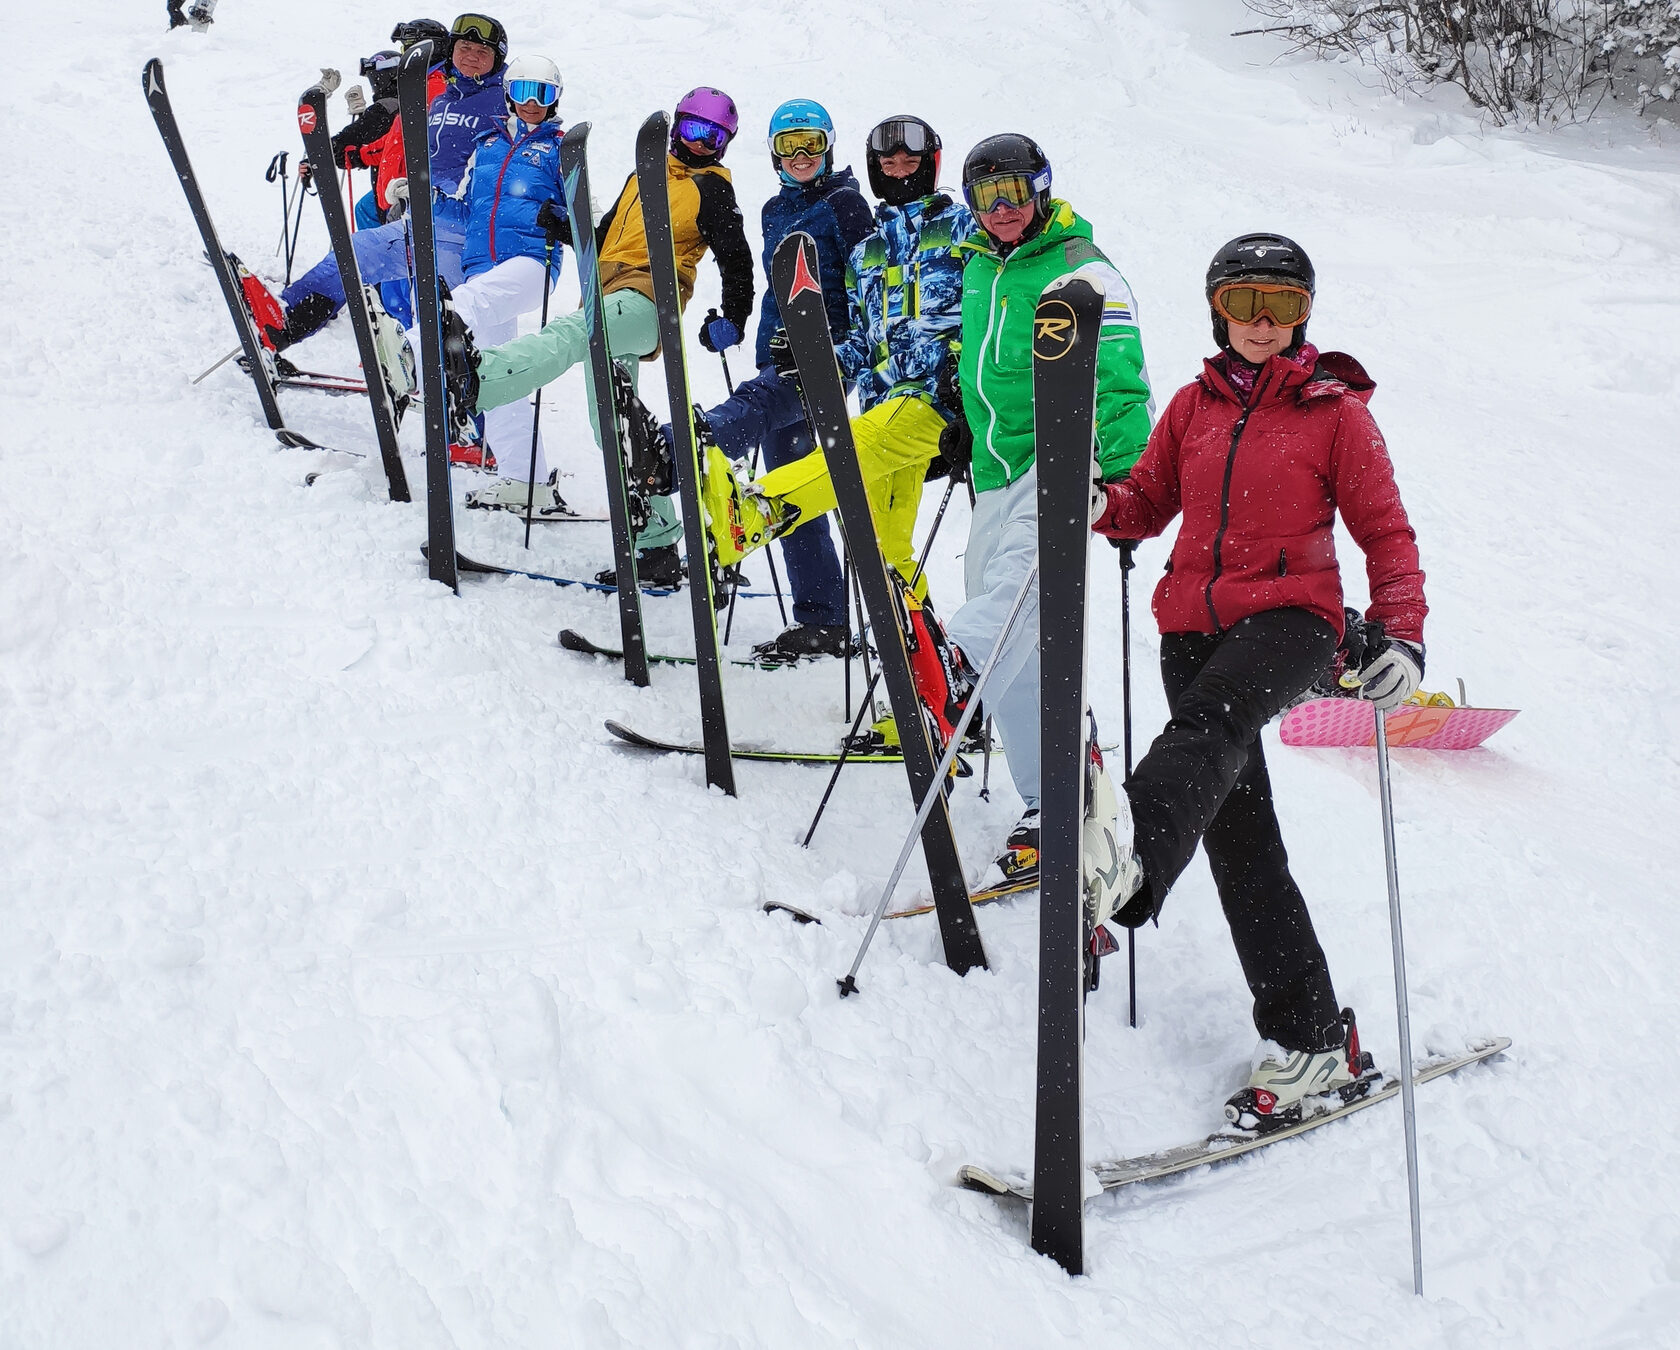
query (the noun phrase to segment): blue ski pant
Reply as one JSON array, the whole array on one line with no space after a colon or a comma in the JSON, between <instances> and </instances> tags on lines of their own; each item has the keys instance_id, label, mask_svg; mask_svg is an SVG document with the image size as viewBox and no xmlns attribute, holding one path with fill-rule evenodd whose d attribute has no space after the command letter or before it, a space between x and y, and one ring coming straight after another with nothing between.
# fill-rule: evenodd
<instances>
[{"instance_id":1,"label":"blue ski pant","mask_svg":"<svg viewBox=\"0 0 1680 1350\"><path fill-rule=\"evenodd\" d=\"M363 283L375 285L409 279L409 221L405 218L368 229L359 229L352 235L352 244ZM284 290L280 297L289 309L306 295L323 294L333 303L335 312L345 303L345 294L334 254L329 251L327 255ZM439 275L454 289L465 279L460 261L465 239L445 235L441 227L435 239Z\"/></svg>"},{"instance_id":2,"label":"blue ski pant","mask_svg":"<svg viewBox=\"0 0 1680 1350\"><path fill-rule=\"evenodd\" d=\"M381 283L378 287L381 303L386 312L404 329L413 325L413 314L410 284L406 275L401 279ZM376 193L368 192L357 200L354 213L356 229L362 231L377 228L382 223Z\"/></svg>"},{"instance_id":3,"label":"blue ski pant","mask_svg":"<svg viewBox=\"0 0 1680 1350\"><path fill-rule=\"evenodd\" d=\"M704 413L720 448L733 460L745 460L755 448L762 448L766 469L775 469L810 454L814 446L796 386L778 375L773 366L766 366L754 377L739 384L730 398ZM794 623L838 627L849 622L843 574L826 516L819 516L800 525L780 540L791 592Z\"/></svg>"}]
</instances>

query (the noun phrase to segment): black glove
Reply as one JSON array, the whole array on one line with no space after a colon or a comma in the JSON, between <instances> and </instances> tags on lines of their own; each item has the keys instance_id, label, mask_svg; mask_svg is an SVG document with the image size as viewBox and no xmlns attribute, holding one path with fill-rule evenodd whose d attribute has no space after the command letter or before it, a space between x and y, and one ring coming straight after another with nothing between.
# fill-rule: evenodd
<instances>
[{"instance_id":1,"label":"black glove","mask_svg":"<svg viewBox=\"0 0 1680 1350\"><path fill-rule=\"evenodd\" d=\"M973 434L959 406L956 415L941 430L938 443L939 457L945 461L948 472L957 482L967 478L971 470L973 450Z\"/></svg>"},{"instance_id":2,"label":"black glove","mask_svg":"<svg viewBox=\"0 0 1680 1350\"><path fill-rule=\"evenodd\" d=\"M560 243L571 244L570 221L554 201L545 201L537 212L536 223L543 232L549 244Z\"/></svg>"},{"instance_id":3,"label":"black glove","mask_svg":"<svg viewBox=\"0 0 1680 1350\"><path fill-rule=\"evenodd\" d=\"M306 157L299 161L297 168L297 177L300 183L306 187L310 183L313 171L312 164Z\"/></svg>"},{"instance_id":4,"label":"black glove","mask_svg":"<svg viewBox=\"0 0 1680 1350\"><path fill-rule=\"evenodd\" d=\"M772 364L780 377L798 382L798 368L789 343L785 329L778 328L769 340L768 349Z\"/></svg>"}]
</instances>

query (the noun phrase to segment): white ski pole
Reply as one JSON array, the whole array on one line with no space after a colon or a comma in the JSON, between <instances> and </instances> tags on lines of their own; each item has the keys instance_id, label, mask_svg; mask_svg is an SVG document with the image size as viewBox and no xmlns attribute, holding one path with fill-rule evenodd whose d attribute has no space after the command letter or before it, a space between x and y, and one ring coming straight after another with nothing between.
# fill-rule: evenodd
<instances>
[{"instance_id":1,"label":"white ski pole","mask_svg":"<svg viewBox=\"0 0 1680 1350\"><path fill-rule=\"evenodd\" d=\"M1409 1014L1393 816L1385 713L1373 709L1376 721L1376 746L1386 868L1398 1021L1401 1085L1408 1178L1413 1264L1414 1294L1423 1294L1423 1270L1415 1108Z\"/></svg>"},{"instance_id":2,"label":"white ski pole","mask_svg":"<svg viewBox=\"0 0 1680 1350\"><path fill-rule=\"evenodd\" d=\"M857 990L855 978L935 801L939 799L966 732L981 702L981 694L1004 649L1028 597L1035 590L1038 577L1038 565L1035 561L1019 590L998 638L973 687L934 776L933 782L921 805L871 919L868 929L846 977L839 982L842 998Z\"/></svg>"}]
</instances>

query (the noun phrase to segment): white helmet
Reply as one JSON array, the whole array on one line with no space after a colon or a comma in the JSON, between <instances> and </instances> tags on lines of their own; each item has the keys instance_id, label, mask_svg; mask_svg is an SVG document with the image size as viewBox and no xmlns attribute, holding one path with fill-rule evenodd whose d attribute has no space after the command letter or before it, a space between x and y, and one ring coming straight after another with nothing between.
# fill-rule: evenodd
<instances>
[{"instance_id":1,"label":"white helmet","mask_svg":"<svg viewBox=\"0 0 1680 1350\"><path fill-rule=\"evenodd\" d=\"M519 56L508 63L503 76L504 94L509 114L513 117L517 105L527 102L533 97L541 98L548 108L546 120L558 120L558 101L563 88L561 73L553 61L543 56ZM545 86L540 92L532 86Z\"/></svg>"}]
</instances>

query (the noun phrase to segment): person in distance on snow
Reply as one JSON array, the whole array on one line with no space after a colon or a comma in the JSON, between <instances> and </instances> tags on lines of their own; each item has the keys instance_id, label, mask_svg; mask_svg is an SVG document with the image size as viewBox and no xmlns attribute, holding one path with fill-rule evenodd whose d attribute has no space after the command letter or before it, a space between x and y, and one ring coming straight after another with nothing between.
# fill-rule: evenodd
<instances>
[{"instance_id":1,"label":"person in distance on snow","mask_svg":"<svg viewBox=\"0 0 1680 1350\"><path fill-rule=\"evenodd\" d=\"M1384 441L1365 406L1374 386L1358 362L1343 353L1321 353L1304 339L1317 285L1313 265L1298 244L1278 234L1242 235L1217 251L1205 286L1218 353L1172 400L1127 480L1097 490L1092 528L1115 540L1153 538L1180 514L1184 519L1152 605L1162 633L1160 659L1171 719L1125 783L1137 865L1115 918L1131 928L1152 920L1201 841L1254 999L1254 1021L1262 1039L1249 1083L1229 1100L1226 1116L1244 1129L1266 1129L1300 1118L1304 1097L1336 1090L1357 1077L1360 1054L1352 1011L1339 1009L1325 957L1286 861L1259 733L1331 663L1343 630L1342 592L1332 533L1336 511L1365 555L1373 620L1387 636L1368 646L1358 675L1361 695L1386 712L1413 694L1423 674L1424 575Z\"/></svg>"},{"instance_id":2,"label":"person in distance on snow","mask_svg":"<svg viewBox=\"0 0 1680 1350\"><path fill-rule=\"evenodd\" d=\"M842 374L857 385L861 414L851 422L859 461L869 492L883 556L907 586L915 573L913 533L924 481L955 411L954 346L960 326L964 252L978 227L968 208L938 191L941 140L921 118L897 115L871 129L865 147L870 184L879 201L869 234L853 249L844 275L848 325L835 346ZM706 466L711 529L725 559L732 559L783 536L784 548L812 532L836 502L825 458L820 451L773 469L750 484L728 473L719 459ZM940 639L930 612L919 608L913 619L935 639L916 650L930 659L928 677L939 683L934 649ZM784 342L766 348L781 364L784 382L791 385L798 375ZM794 655L807 643L790 629L773 646ZM832 327L834 315L825 256L819 239L819 261ZM917 578L913 600L926 600L926 578Z\"/></svg>"},{"instance_id":3,"label":"person in distance on snow","mask_svg":"<svg viewBox=\"0 0 1680 1350\"><path fill-rule=\"evenodd\" d=\"M543 56L520 56L507 65L503 85L507 118L479 137L454 194L437 199L433 220L463 238L462 266L467 278L452 293L453 306L478 343L504 341L516 335L519 316L537 310L562 266L561 237L569 240L559 162L561 74L553 61ZM530 491L534 520L570 513L546 469L540 437L535 446L537 484L530 488L534 403L518 400L483 415L484 445L501 472L517 475L522 492ZM451 447L452 461L482 464L480 447ZM392 183L392 196L406 198L406 180ZM517 509L524 511L526 498L521 494ZM418 338L409 333L411 352Z\"/></svg>"},{"instance_id":4,"label":"person in distance on snow","mask_svg":"<svg viewBox=\"0 0 1680 1350\"><path fill-rule=\"evenodd\" d=\"M753 307L752 258L730 176L720 162L739 125L735 103L720 90L703 86L687 93L676 106L667 161L667 181L682 304L691 298L697 266L709 247L715 255L722 278L722 315L738 337ZM658 350L659 336L647 242L636 176L633 171L614 205L596 228L596 238L608 340L614 359L636 385L637 358L649 358ZM582 310L551 320L544 329L478 353L476 409L491 410L524 398L577 363L585 363L587 377L588 315ZM652 517L638 540L646 570L637 571L641 582L662 586L677 586L681 573L675 543L682 529L669 495L652 500ZM508 478L467 495L468 505L523 510L527 482ZM594 398L587 402L592 426L597 418Z\"/></svg>"},{"instance_id":5,"label":"person in distance on snow","mask_svg":"<svg viewBox=\"0 0 1680 1350\"><path fill-rule=\"evenodd\" d=\"M767 282L774 250L789 233L802 230L816 240L819 273L833 341L841 344L848 334L847 260L855 246L874 229L871 214L850 168L835 168L833 121L824 107L811 99L785 101L772 114L767 135L771 160L782 187L762 208L763 267ZM774 289L767 284L761 303L756 346L757 375L738 384L729 398L703 413L716 444L729 459L741 462L762 445L767 468L774 469L811 453L813 446L797 382L777 368L777 350L786 348ZM781 540L791 595L793 624L778 637L755 648L755 654L771 661L844 654L849 637L848 605L840 564L826 521L819 520ZM702 328L701 343L711 351L733 346L741 336L726 319L713 319Z\"/></svg>"},{"instance_id":6,"label":"person in distance on snow","mask_svg":"<svg viewBox=\"0 0 1680 1350\"><path fill-rule=\"evenodd\" d=\"M495 19L472 13L457 16L450 31L451 43L441 91L431 99L428 115L432 185L438 197L455 193L478 138L506 117L502 78L508 48L505 28ZM276 297L244 268L240 269L242 286L260 335L269 350L280 352L322 328L343 306L345 297L334 254L330 252ZM373 285L408 277L410 244L407 219L355 231L352 241L362 282ZM436 248L439 273L452 287L464 280L461 261L465 237L445 220L438 221ZM388 155L381 155L381 173L390 162ZM400 136L400 121L392 131Z\"/></svg>"}]
</instances>

